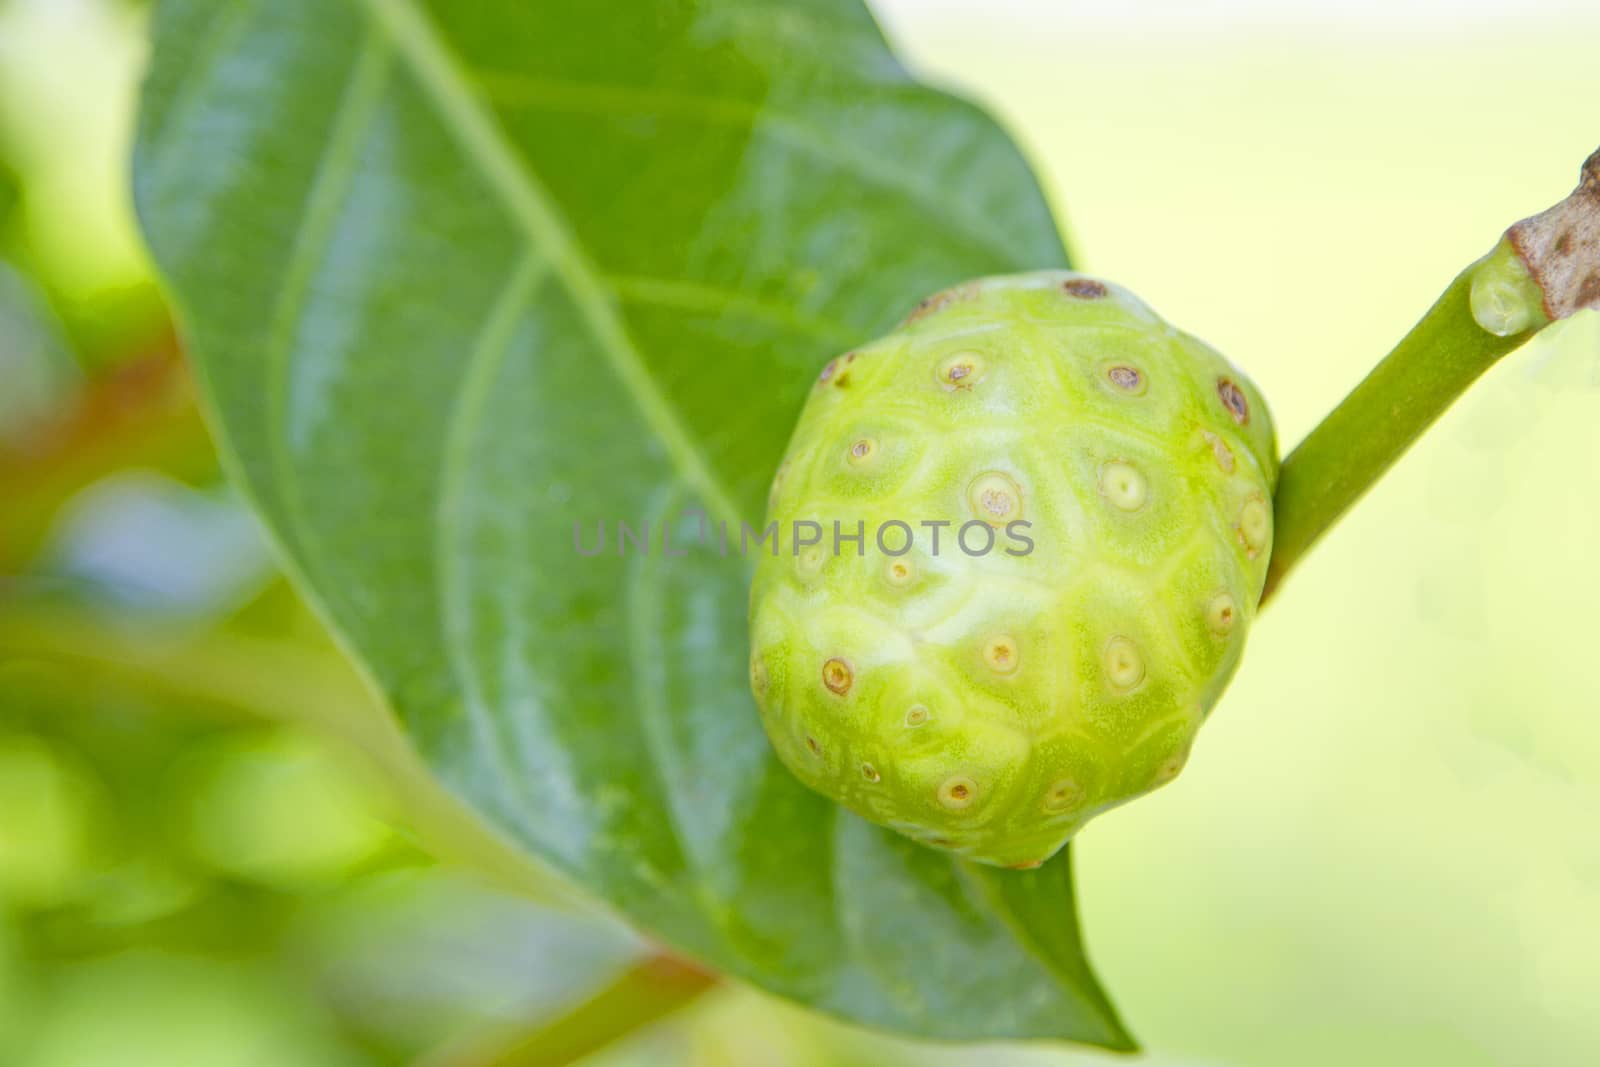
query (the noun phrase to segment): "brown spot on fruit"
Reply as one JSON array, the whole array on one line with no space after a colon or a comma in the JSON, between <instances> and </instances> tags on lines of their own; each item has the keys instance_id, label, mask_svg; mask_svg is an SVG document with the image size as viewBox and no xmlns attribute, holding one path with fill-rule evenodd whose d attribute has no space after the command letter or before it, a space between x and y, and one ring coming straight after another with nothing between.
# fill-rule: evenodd
<instances>
[{"instance_id":1,"label":"brown spot on fruit","mask_svg":"<svg viewBox=\"0 0 1600 1067\"><path fill-rule=\"evenodd\" d=\"M891 560L886 568L886 578L891 585L898 587L903 587L909 584L915 576L914 567L906 560Z\"/></svg>"},{"instance_id":2,"label":"brown spot on fruit","mask_svg":"<svg viewBox=\"0 0 1600 1067\"><path fill-rule=\"evenodd\" d=\"M1104 298L1108 293L1107 287L1102 283L1093 279L1083 278L1075 278L1064 281L1062 288L1068 294L1079 299L1090 300L1096 300Z\"/></svg>"},{"instance_id":3,"label":"brown spot on fruit","mask_svg":"<svg viewBox=\"0 0 1600 1067\"><path fill-rule=\"evenodd\" d=\"M813 755L820 757L822 752L821 746L815 737L808 735L805 738L806 745Z\"/></svg>"},{"instance_id":4,"label":"brown spot on fruit","mask_svg":"<svg viewBox=\"0 0 1600 1067\"><path fill-rule=\"evenodd\" d=\"M755 694L759 697L764 696L767 691L769 681L766 666L759 656L753 656L750 663L750 673L752 688Z\"/></svg>"},{"instance_id":5,"label":"brown spot on fruit","mask_svg":"<svg viewBox=\"0 0 1600 1067\"><path fill-rule=\"evenodd\" d=\"M1235 460L1232 450L1221 437L1209 431L1201 430L1204 439L1210 446L1219 469L1226 474L1232 474L1235 469Z\"/></svg>"},{"instance_id":6,"label":"brown spot on fruit","mask_svg":"<svg viewBox=\"0 0 1600 1067\"><path fill-rule=\"evenodd\" d=\"M848 449L848 461L855 465L862 465L869 461L876 454L878 447L877 442L873 439L869 437L855 440Z\"/></svg>"},{"instance_id":7,"label":"brown spot on fruit","mask_svg":"<svg viewBox=\"0 0 1600 1067\"><path fill-rule=\"evenodd\" d=\"M822 669L822 679L827 689L836 694L842 696L848 693L853 681L853 674L851 668L845 660L835 657L826 661Z\"/></svg>"},{"instance_id":8,"label":"brown spot on fruit","mask_svg":"<svg viewBox=\"0 0 1600 1067\"><path fill-rule=\"evenodd\" d=\"M818 385L825 385L832 379L838 368L838 360L834 359L829 361L822 369L819 376Z\"/></svg>"},{"instance_id":9,"label":"brown spot on fruit","mask_svg":"<svg viewBox=\"0 0 1600 1067\"><path fill-rule=\"evenodd\" d=\"M1020 652L1017 640L1010 635L1001 633L990 637L985 643L983 650L983 658L988 667L996 673L1009 674L1016 670L1020 660Z\"/></svg>"},{"instance_id":10,"label":"brown spot on fruit","mask_svg":"<svg viewBox=\"0 0 1600 1067\"><path fill-rule=\"evenodd\" d=\"M1022 516L1022 490L1015 480L1003 472L991 471L979 475L970 484L968 490L968 502L975 517L998 528Z\"/></svg>"},{"instance_id":11,"label":"brown spot on fruit","mask_svg":"<svg viewBox=\"0 0 1600 1067\"><path fill-rule=\"evenodd\" d=\"M1206 622L1209 629L1220 635L1224 635L1232 631L1236 624L1238 615L1236 602L1229 593L1223 592L1214 596L1209 602L1206 609Z\"/></svg>"},{"instance_id":12,"label":"brown spot on fruit","mask_svg":"<svg viewBox=\"0 0 1600 1067\"><path fill-rule=\"evenodd\" d=\"M948 810L962 810L968 807L975 801L978 791L977 783L972 778L957 775L950 778L941 784L937 792L939 803Z\"/></svg>"},{"instance_id":13,"label":"brown spot on fruit","mask_svg":"<svg viewBox=\"0 0 1600 1067\"><path fill-rule=\"evenodd\" d=\"M1084 795L1083 788L1071 779L1061 779L1048 786L1040 805L1045 812L1056 813L1069 811L1075 808L1082 802Z\"/></svg>"},{"instance_id":14,"label":"brown spot on fruit","mask_svg":"<svg viewBox=\"0 0 1600 1067\"><path fill-rule=\"evenodd\" d=\"M1264 500L1258 496L1253 496L1242 505L1236 529L1240 542L1245 548L1249 559L1255 559L1265 548L1271 533L1271 513Z\"/></svg>"},{"instance_id":15,"label":"brown spot on fruit","mask_svg":"<svg viewBox=\"0 0 1600 1067\"><path fill-rule=\"evenodd\" d=\"M1188 755L1187 750L1171 756L1158 767L1154 776L1153 785L1158 786L1169 783L1179 775L1186 763Z\"/></svg>"},{"instance_id":16,"label":"brown spot on fruit","mask_svg":"<svg viewBox=\"0 0 1600 1067\"><path fill-rule=\"evenodd\" d=\"M952 298L948 292L941 292L925 298L919 302L906 319L907 323L916 322L933 314L940 310L951 302Z\"/></svg>"},{"instance_id":17,"label":"brown spot on fruit","mask_svg":"<svg viewBox=\"0 0 1600 1067\"><path fill-rule=\"evenodd\" d=\"M874 765L869 762L863 762L861 765L861 772L864 779L870 783L878 783L881 779L881 774Z\"/></svg>"},{"instance_id":18,"label":"brown spot on fruit","mask_svg":"<svg viewBox=\"0 0 1600 1067\"><path fill-rule=\"evenodd\" d=\"M1217 394L1232 418L1239 426L1248 425L1250 418L1248 400L1242 388L1235 382L1227 378L1220 378L1217 383Z\"/></svg>"},{"instance_id":19,"label":"brown spot on fruit","mask_svg":"<svg viewBox=\"0 0 1600 1067\"><path fill-rule=\"evenodd\" d=\"M964 351L945 358L936 369L936 378L946 391L969 390L983 378L986 363L978 352Z\"/></svg>"},{"instance_id":20,"label":"brown spot on fruit","mask_svg":"<svg viewBox=\"0 0 1600 1067\"><path fill-rule=\"evenodd\" d=\"M958 301L974 299L980 291L977 283L967 283L934 294L920 301L905 320L906 325L928 317Z\"/></svg>"},{"instance_id":21,"label":"brown spot on fruit","mask_svg":"<svg viewBox=\"0 0 1600 1067\"><path fill-rule=\"evenodd\" d=\"M930 720L931 714L926 706L921 704L916 704L907 710L905 717L905 723L908 728L914 728L922 726Z\"/></svg>"},{"instance_id":22,"label":"brown spot on fruit","mask_svg":"<svg viewBox=\"0 0 1600 1067\"><path fill-rule=\"evenodd\" d=\"M1131 366L1118 364L1107 368L1106 375L1109 382L1120 391L1132 395L1142 395L1146 390L1146 384L1144 376L1138 369Z\"/></svg>"},{"instance_id":23,"label":"brown spot on fruit","mask_svg":"<svg viewBox=\"0 0 1600 1067\"><path fill-rule=\"evenodd\" d=\"M1043 864L1044 860L1031 860L1009 865L1009 869L1016 870L1031 870L1039 868Z\"/></svg>"}]
</instances>

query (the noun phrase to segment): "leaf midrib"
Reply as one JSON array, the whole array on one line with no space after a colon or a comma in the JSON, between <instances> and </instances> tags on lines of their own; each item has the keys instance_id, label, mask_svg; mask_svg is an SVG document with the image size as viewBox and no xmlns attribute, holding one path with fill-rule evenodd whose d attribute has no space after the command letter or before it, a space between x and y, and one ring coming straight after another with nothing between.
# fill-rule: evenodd
<instances>
[{"instance_id":1,"label":"leaf midrib","mask_svg":"<svg viewBox=\"0 0 1600 1067\"><path fill-rule=\"evenodd\" d=\"M835 138L800 115L764 103L723 96L678 92L616 84L532 76L518 72L482 70L474 72L472 83L491 100L510 107L548 107L570 113L581 111L613 115L646 112L732 126L746 125L812 157L819 165L840 171L894 193L930 215L941 218L949 228L1002 263L1014 262L1016 251L981 212L972 210L966 199L923 180L914 166L893 156L859 151L846 139Z\"/></svg>"},{"instance_id":2,"label":"leaf midrib","mask_svg":"<svg viewBox=\"0 0 1600 1067\"><path fill-rule=\"evenodd\" d=\"M717 518L735 527L747 520L728 489L712 470L668 401L652 379L642 355L633 344L609 298L600 273L584 253L546 191L470 88L470 82L434 27L411 0L361 0L374 22L385 31L471 164L478 170L533 246L545 252L605 358L687 484L693 488Z\"/></svg>"}]
</instances>

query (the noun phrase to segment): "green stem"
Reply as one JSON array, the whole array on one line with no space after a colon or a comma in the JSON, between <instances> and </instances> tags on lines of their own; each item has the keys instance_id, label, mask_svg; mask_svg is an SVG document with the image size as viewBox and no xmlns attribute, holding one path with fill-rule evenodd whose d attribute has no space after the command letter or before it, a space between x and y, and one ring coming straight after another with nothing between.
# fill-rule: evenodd
<instances>
[{"instance_id":1,"label":"green stem","mask_svg":"<svg viewBox=\"0 0 1600 1067\"><path fill-rule=\"evenodd\" d=\"M1381 363L1299 444L1283 463L1274 502L1276 516L1273 548L1263 600L1271 596L1288 572L1477 378L1549 322L1539 309L1539 292L1523 271L1519 281L1515 256L1504 242L1494 252L1460 274L1428 312Z\"/></svg>"},{"instance_id":2,"label":"green stem","mask_svg":"<svg viewBox=\"0 0 1600 1067\"><path fill-rule=\"evenodd\" d=\"M418 1067L564 1067L641 1030L699 999L719 985L717 977L669 956L656 956L637 964L563 1016L528 1031L480 1040L427 1057Z\"/></svg>"},{"instance_id":3,"label":"green stem","mask_svg":"<svg viewBox=\"0 0 1600 1067\"><path fill-rule=\"evenodd\" d=\"M1600 150L1583 164L1579 186L1568 197L1544 212L1514 224L1491 253L1461 273L1408 335L1283 462L1275 497L1274 547L1263 596L1264 603L1303 556L1409 447L1484 372L1551 322L1600 306Z\"/></svg>"}]
</instances>

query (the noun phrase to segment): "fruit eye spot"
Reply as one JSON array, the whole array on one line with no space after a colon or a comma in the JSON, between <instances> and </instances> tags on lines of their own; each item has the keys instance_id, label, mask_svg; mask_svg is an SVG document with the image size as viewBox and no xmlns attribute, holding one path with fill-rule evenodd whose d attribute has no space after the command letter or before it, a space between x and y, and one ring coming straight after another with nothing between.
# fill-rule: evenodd
<instances>
[{"instance_id":1,"label":"fruit eye spot","mask_svg":"<svg viewBox=\"0 0 1600 1067\"><path fill-rule=\"evenodd\" d=\"M1115 507L1125 511L1136 511L1144 505L1147 495L1147 488L1143 476L1130 464L1118 460L1105 465L1102 469L1099 484L1100 491Z\"/></svg>"},{"instance_id":2,"label":"fruit eye spot","mask_svg":"<svg viewBox=\"0 0 1600 1067\"><path fill-rule=\"evenodd\" d=\"M1224 592L1214 596L1208 605L1206 613L1207 624L1212 631L1218 634L1226 634L1232 631L1237 620L1237 609L1233 596Z\"/></svg>"},{"instance_id":3,"label":"fruit eye spot","mask_svg":"<svg viewBox=\"0 0 1600 1067\"><path fill-rule=\"evenodd\" d=\"M977 797L977 784L970 778L963 776L956 776L947 780L939 787L938 798L941 805L950 810L961 810L970 806Z\"/></svg>"},{"instance_id":4,"label":"fruit eye spot","mask_svg":"<svg viewBox=\"0 0 1600 1067\"><path fill-rule=\"evenodd\" d=\"M796 567L802 577L813 577L820 573L824 559L821 549L814 546L809 546L802 551L796 559Z\"/></svg>"},{"instance_id":5,"label":"fruit eye spot","mask_svg":"<svg viewBox=\"0 0 1600 1067\"><path fill-rule=\"evenodd\" d=\"M1270 513L1264 501L1259 497L1251 497L1242 507L1237 528L1240 539L1245 548L1250 559L1255 559L1264 548L1270 533L1271 520Z\"/></svg>"},{"instance_id":6,"label":"fruit eye spot","mask_svg":"<svg viewBox=\"0 0 1600 1067\"><path fill-rule=\"evenodd\" d=\"M1179 775L1186 763L1187 757L1187 752L1181 752L1165 760L1157 770L1154 777L1154 785L1161 785L1172 781Z\"/></svg>"},{"instance_id":7,"label":"fruit eye spot","mask_svg":"<svg viewBox=\"0 0 1600 1067\"><path fill-rule=\"evenodd\" d=\"M861 438L852 443L848 451L850 463L859 465L866 462L875 455L877 448L877 442L871 438Z\"/></svg>"},{"instance_id":8,"label":"fruit eye spot","mask_svg":"<svg viewBox=\"0 0 1600 1067\"><path fill-rule=\"evenodd\" d=\"M1079 299L1090 300L1097 300L1105 297L1108 292L1107 287L1101 282L1086 278L1074 278L1063 283L1062 288L1068 294Z\"/></svg>"},{"instance_id":9,"label":"fruit eye spot","mask_svg":"<svg viewBox=\"0 0 1600 1067\"><path fill-rule=\"evenodd\" d=\"M1226 474L1232 474L1235 468L1235 460L1231 449L1219 436L1208 431L1202 431L1202 435L1213 451L1218 467Z\"/></svg>"},{"instance_id":10,"label":"fruit eye spot","mask_svg":"<svg viewBox=\"0 0 1600 1067\"><path fill-rule=\"evenodd\" d=\"M1106 376L1112 385L1123 392L1135 395L1142 395L1146 390L1146 385L1144 377L1138 369L1127 365L1113 365L1106 370Z\"/></svg>"},{"instance_id":11,"label":"fruit eye spot","mask_svg":"<svg viewBox=\"0 0 1600 1067\"><path fill-rule=\"evenodd\" d=\"M1242 389L1229 378L1218 379L1217 390L1219 397L1235 422L1242 426L1248 424L1250 416L1248 402Z\"/></svg>"},{"instance_id":12,"label":"fruit eye spot","mask_svg":"<svg viewBox=\"0 0 1600 1067\"><path fill-rule=\"evenodd\" d=\"M1009 674L1016 670L1020 658L1018 645L1015 639L1006 633L992 636L985 644L982 654L986 663L996 673Z\"/></svg>"},{"instance_id":13,"label":"fruit eye spot","mask_svg":"<svg viewBox=\"0 0 1600 1067\"><path fill-rule=\"evenodd\" d=\"M968 502L977 518L994 526L1002 526L1020 517L1022 512L1022 495L1020 486L1006 474L999 472L989 472L979 475L970 485L968 491Z\"/></svg>"},{"instance_id":14,"label":"fruit eye spot","mask_svg":"<svg viewBox=\"0 0 1600 1067\"><path fill-rule=\"evenodd\" d=\"M974 299L980 294L980 287L974 283L967 283L934 294L920 301L905 320L907 324L917 321L931 315L956 302Z\"/></svg>"},{"instance_id":15,"label":"fruit eye spot","mask_svg":"<svg viewBox=\"0 0 1600 1067\"><path fill-rule=\"evenodd\" d=\"M919 302L906 319L908 323L917 321L938 311L952 302L953 298L949 292L941 292L925 298Z\"/></svg>"},{"instance_id":16,"label":"fruit eye spot","mask_svg":"<svg viewBox=\"0 0 1600 1067\"><path fill-rule=\"evenodd\" d=\"M908 709L905 716L905 723L908 728L920 727L929 721L931 717L929 710L925 705L917 704Z\"/></svg>"},{"instance_id":17,"label":"fruit eye spot","mask_svg":"<svg viewBox=\"0 0 1600 1067\"><path fill-rule=\"evenodd\" d=\"M869 762L863 762L861 765L861 772L865 780L870 783L878 783L881 779L881 773Z\"/></svg>"},{"instance_id":18,"label":"fruit eye spot","mask_svg":"<svg viewBox=\"0 0 1600 1067\"><path fill-rule=\"evenodd\" d=\"M961 352L946 359L936 369L936 378L947 391L953 391L958 389L969 390L983 377L985 366L981 356L974 352Z\"/></svg>"},{"instance_id":19,"label":"fruit eye spot","mask_svg":"<svg viewBox=\"0 0 1600 1067\"><path fill-rule=\"evenodd\" d=\"M1051 784L1045 792L1041 806L1046 812L1060 812L1070 810L1078 806L1083 796L1083 790L1078 784L1070 779L1061 779Z\"/></svg>"},{"instance_id":20,"label":"fruit eye spot","mask_svg":"<svg viewBox=\"0 0 1600 1067\"><path fill-rule=\"evenodd\" d=\"M1104 664L1108 681L1118 690L1132 690L1145 679L1145 666L1136 645L1127 637L1117 636L1108 641L1104 651Z\"/></svg>"},{"instance_id":21,"label":"fruit eye spot","mask_svg":"<svg viewBox=\"0 0 1600 1067\"><path fill-rule=\"evenodd\" d=\"M853 682L853 676L850 666L842 659L835 657L825 662L822 669L822 676L825 686L834 693L842 696L848 692Z\"/></svg>"}]
</instances>

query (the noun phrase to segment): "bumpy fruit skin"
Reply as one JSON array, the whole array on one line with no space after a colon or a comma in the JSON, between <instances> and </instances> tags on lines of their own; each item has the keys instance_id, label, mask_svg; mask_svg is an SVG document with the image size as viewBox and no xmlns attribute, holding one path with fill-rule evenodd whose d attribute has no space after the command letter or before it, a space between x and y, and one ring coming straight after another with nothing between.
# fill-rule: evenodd
<instances>
[{"instance_id":1,"label":"bumpy fruit skin","mask_svg":"<svg viewBox=\"0 0 1600 1067\"><path fill-rule=\"evenodd\" d=\"M1130 292L1073 272L1043 272L974 281L930 297L895 333L829 362L818 377L772 488L768 519L779 527L779 552L761 551L752 593L752 685L776 753L803 782L872 821L975 861L1024 868L1043 863L1095 815L1172 780L1183 766L1196 733L1236 668L1261 594L1271 545L1276 449L1268 408L1250 381L1210 347L1167 324Z\"/></svg>"}]
</instances>

